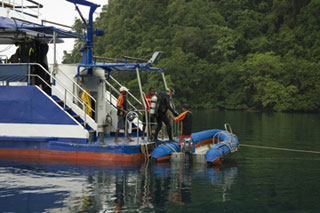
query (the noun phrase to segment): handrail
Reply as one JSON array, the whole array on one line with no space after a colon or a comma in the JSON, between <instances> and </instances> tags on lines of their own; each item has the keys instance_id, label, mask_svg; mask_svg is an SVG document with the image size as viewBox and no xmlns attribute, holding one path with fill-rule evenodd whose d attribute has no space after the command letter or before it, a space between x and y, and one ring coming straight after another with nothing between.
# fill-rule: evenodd
<instances>
[{"instance_id":1,"label":"handrail","mask_svg":"<svg viewBox=\"0 0 320 213\"><path fill-rule=\"evenodd\" d=\"M141 105L142 105L142 101L141 103L130 91L126 92L137 102ZM121 87L122 86L124 85L122 85L114 78L110 75L109 77L116 83Z\"/></svg>"},{"instance_id":2,"label":"handrail","mask_svg":"<svg viewBox=\"0 0 320 213\"><path fill-rule=\"evenodd\" d=\"M61 73L66 77L74 84L83 92L86 94L96 103L96 99L87 92L77 83L67 75L60 69L59 68L60 73Z\"/></svg>"},{"instance_id":3,"label":"handrail","mask_svg":"<svg viewBox=\"0 0 320 213\"><path fill-rule=\"evenodd\" d=\"M82 104L82 103L94 112L96 111L90 106L79 98L80 97L76 96L66 88L64 84L53 75L40 64L38 63L14 63L12 64L6 64L6 66L9 65L9 66L24 65L31 66L29 65L34 66L38 66L44 71L53 79L61 85L62 85L63 89L64 89L74 98Z\"/></svg>"},{"instance_id":4,"label":"handrail","mask_svg":"<svg viewBox=\"0 0 320 213\"><path fill-rule=\"evenodd\" d=\"M106 80L105 81L105 82L111 89L117 93L118 96L120 93L113 85L112 87L112 84ZM131 103L128 99L128 104L136 111L140 111ZM110 100L110 104L113 104L111 102L111 98ZM138 113L141 114L141 112Z\"/></svg>"},{"instance_id":5,"label":"handrail","mask_svg":"<svg viewBox=\"0 0 320 213\"><path fill-rule=\"evenodd\" d=\"M37 77L49 87L52 89L52 86L46 82L43 78L36 74L32 74L28 73L28 76L32 76ZM71 93L69 91L65 89L65 94L61 94L63 93L61 91L57 90L61 95L64 95L64 104L63 108L65 111L66 101L66 92L67 92ZM85 110L83 110L84 112L84 125L86 125L86 115L87 117ZM80 103L82 104L82 108L84 109L85 108L84 106L85 102ZM28 83L30 83L29 81Z\"/></svg>"},{"instance_id":6,"label":"handrail","mask_svg":"<svg viewBox=\"0 0 320 213\"><path fill-rule=\"evenodd\" d=\"M4 9L5 6L13 9L14 11L23 13L24 14L34 17L38 18L40 15L39 9L44 7L43 6L43 5L35 1L31 0L26 0L25 1L29 2L34 5L28 6L24 5L24 0L22 0L21 0L19 5L16 0L11 2L11 0L7 1L2 0L1 3L1 7L3 7ZM27 9L37 14L38 15L36 15L29 13L24 12L24 9ZM21 9L22 10L17 10L17 9ZM33 10L36 9L38 10Z\"/></svg>"},{"instance_id":7,"label":"handrail","mask_svg":"<svg viewBox=\"0 0 320 213\"><path fill-rule=\"evenodd\" d=\"M63 86L63 90L64 89L70 94L71 94L72 97L77 99L77 102L78 100L81 104L84 103L85 105L86 106L94 112L95 112L95 110L85 102L81 100L78 96L75 95L66 88L63 83L59 80L47 70L40 64L38 63L25 63L28 65L35 65L40 67L41 68L50 75L51 79L52 78L61 85ZM22 64L24 64L23 62Z\"/></svg>"}]
</instances>

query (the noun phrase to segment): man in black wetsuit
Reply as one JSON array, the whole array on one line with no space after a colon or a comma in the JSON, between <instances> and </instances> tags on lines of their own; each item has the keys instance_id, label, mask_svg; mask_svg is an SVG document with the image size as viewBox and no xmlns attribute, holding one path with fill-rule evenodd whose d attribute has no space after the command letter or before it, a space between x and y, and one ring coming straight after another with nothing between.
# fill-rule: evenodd
<instances>
[{"instance_id":1,"label":"man in black wetsuit","mask_svg":"<svg viewBox=\"0 0 320 213\"><path fill-rule=\"evenodd\" d=\"M173 141L172 134L171 126L169 118L167 116L168 109L169 110L176 116L179 114L175 112L171 105L171 101L170 99L172 94L172 90L168 89L166 90L168 91L162 91L162 92L158 94L159 104L158 110L156 114L157 126L156 130L155 131L154 140L157 141L158 139L158 134L162 127L162 122L164 122L166 126L167 133L169 138L169 141Z\"/></svg>"}]
</instances>

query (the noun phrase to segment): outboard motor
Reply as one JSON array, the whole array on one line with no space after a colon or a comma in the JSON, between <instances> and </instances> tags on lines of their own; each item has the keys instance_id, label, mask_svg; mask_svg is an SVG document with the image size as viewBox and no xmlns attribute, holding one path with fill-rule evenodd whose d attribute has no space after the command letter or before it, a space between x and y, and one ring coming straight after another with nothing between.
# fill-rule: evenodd
<instances>
[{"instance_id":1,"label":"outboard motor","mask_svg":"<svg viewBox=\"0 0 320 213\"><path fill-rule=\"evenodd\" d=\"M185 157L185 162L189 162L192 161L192 155L195 151L195 148L192 138L184 138L184 139L181 145L181 152L183 152Z\"/></svg>"},{"instance_id":2,"label":"outboard motor","mask_svg":"<svg viewBox=\"0 0 320 213\"><path fill-rule=\"evenodd\" d=\"M137 116L137 114L135 112L131 111L127 114L127 119L129 122L133 122L133 121Z\"/></svg>"}]
</instances>

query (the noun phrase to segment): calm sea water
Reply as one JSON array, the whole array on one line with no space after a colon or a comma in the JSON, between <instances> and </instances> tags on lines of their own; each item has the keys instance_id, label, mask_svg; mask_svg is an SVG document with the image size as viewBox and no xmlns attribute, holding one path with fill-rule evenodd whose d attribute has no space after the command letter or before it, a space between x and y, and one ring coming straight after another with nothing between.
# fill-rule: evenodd
<instances>
[{"instance_id":1,"label":"calm sea water","mask_svg":"<svg viewBox=\"0 0 320 213\"><path fill-rule=\"evenodd\" d=\"M239 151L221 166L212 168L202 164L193 165L177 163L156 164L148 163L136 166L94 166L59 164L53 164L34 162L12 162L5 160L0 160L0 212L320 212L320 154L267 149L261 149L249 147L240 147ZM309 150L320 151L320 115L316 114L258 113L238 112L194 111L194 131L216 128L223 129L223 124L227 122L231 124L233 132L237 135L241 144L255 145L303 150Z\"/></svg>"}]
</instances>

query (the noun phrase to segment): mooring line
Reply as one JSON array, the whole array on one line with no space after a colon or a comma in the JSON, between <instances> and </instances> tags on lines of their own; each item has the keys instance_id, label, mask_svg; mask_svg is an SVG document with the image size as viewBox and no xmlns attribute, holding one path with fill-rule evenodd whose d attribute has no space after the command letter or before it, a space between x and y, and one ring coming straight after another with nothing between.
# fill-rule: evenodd
<instances>
[{"instance_id":1,"label":"mooring line","mask_svg":"<svg viewBox=\"0 0 320 213\"><path fill-rule=\"evenodd\" d=\"M307 153L320 154L320 151L316 151L304 150L291 149L285 148L272 147L264 146L253 145L245 144L240 144L240 146L249 147L256 148L265 149L269 149L278 150L285 151L300 152Z\"/></svg>"}]
</instances>

